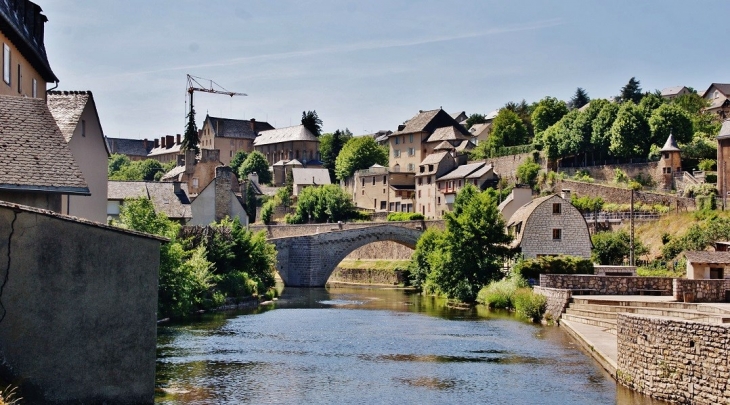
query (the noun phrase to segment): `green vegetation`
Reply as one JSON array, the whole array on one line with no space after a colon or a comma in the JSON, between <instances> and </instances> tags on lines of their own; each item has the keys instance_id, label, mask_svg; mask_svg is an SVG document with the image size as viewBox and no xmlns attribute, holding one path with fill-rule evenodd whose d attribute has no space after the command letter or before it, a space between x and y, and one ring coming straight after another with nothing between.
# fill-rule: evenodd
<instances>
[{"instance_id":1,"label":"green vegetation","mask_svg":"<svg viewBox=\"0 0 730 405\"><path fill-rule=\"evenodd\" d=\"M531 115L531 120L536 137L539 137L541 133L551 126L560 121L562 117L569 113L566 103L554 97L550 97L548 96L539 101Z\"/></svg>"},{"instance_id":2,"label":"green vegetation","mask_svg":"<svg viewBox=\"0 0 730 405\"><path fill-rule=\"evenodd\" d=\"M500 269L502 261L512 253L506 246L513 238L505 232L505 226L497 207L496 191L490 190L479 192L475 187L468 185L461 190L456 198L453 211L445 214L446 229L444 231L428 230L423 234L418 243L411 262L410 269L413 285L427 292L442 294L451 299L463 302L473 302L476 298L478 291L489 282L503 277Z\"/></svg>"},{"instance_id":3,"label":"green vegetation","mask_svg":"<svg viewBox=\"0 0 730 405\"><path fill-rule=\"evenodd\" d=\"M263 154L257 151L254 151L248 155L244 161L240 166L238 173L239 179L246 179L250 173L256 173L258 176L259 184L270 184L272 180L272 176L268 162Z\"/></svg>"},{"instance_id":4,"label":"green vegetation","mask_svg":"<svg viewBox=\"0 0 730 405\"><path fill-rule=\"evenodd\" d=\"M315 109L312 111L303 111L302 113L301 124L308 130L316 137L318 137L321 135L322 121L318 116Z\"/></svg>"},{"instance_id":5,"label":"green vegetation","mask_svg":"<svg viewBox=\"0 0 730 405\"><path fill-rule=\"evenodd\" d=\"M419 213L394 212L393 212L389 212L387 217L387 221L404 221L421 220L425 219L423 215Z\"/></svg>"},{"instance_id":6,"label":"green vegetation","mask_svg":"<svg viewBox=\"0 0 730 405\"><path fill-rule=\"evenodd\" d=\"M184 317L196 310L216 308L223 304L227 296L234 297L262 294L274 286L273 267L275 263L275 251L273 245L267 243L263 233L253 234L242 227L238 221L224 220L212 227L217 231L207 234L205 241L201 238L181 239L180 234L180 225L170 220L163 214L156 214L149 199L126 200L121 208L119 226L129 229L161 236L171 240L161 245L159 280L158 317ZM255 286L255 288L240 288L242 285ZM230 283L235 278L236 282Z\"/></svg>"},{"instance_id":7,"label":"green vegetation","mask_svg":"<svg viewBox=\"0 0 730 405\"><path fill-rule=\"evenodd\" d=\"M238 150L235 154L231 160L229 165L234 173L238 176L239 171L241 166L244 162L248 156L248 153L243 150ZM243 179L238 179L241 180Z\"/></svg>"},{"instance_id":8,"label":"green vegetation","mask_svg":"<svg viewBox=\"0 0 730 405\"><path fill-rule=\"evenodd\" d=\"M384 166L388 166L388 156L389 152L387 147L379 146L372 137L366 136L350 138L344 145L336 158L335 165L335 173L337 178L341 180L351 176L358 170L366 169L375 164L379 164Z\"/></svg>"},{"instance_id":9,"label":"green vegetation","mask_svg":"<svg viewBox=\"0 0 730 405\"><path fill-rule=\"evenodd\" d=\"M336 159L346 142L352 138L352 134L347 128L343 131L337 130L333 133L323 134L320 138L320 156L324 168L328 169L331 181L334 183L336 180L335 170L336 166Z\"/></svg>"},{"instance_id":10,"label":"green vegetation","mask_svg":"<svg viewBox=\"0 0 730 405\"><path fill-rule=\"evenodd\" d=\"M630 235L623 230L616 232L598 232L591 237L592 242L594 247L592 253L592 260L598 264L607 265L621 265L630 255ZM634 244L634 256L637 257L648 253L646 246L642 243L640 239L635 237Z\"/></svg>"},{"instance_id":11,"label":"green vegetation","mask_svg":"<svg viewBox=\"0 0 730 405\"><path fill-rule=\"evenodd\" d=\"M526 158L517 168L516 174L518 181L522 184L527 184L533 189L537 183L538 175L540 169L540 165L535 162L533 158Z\"/></svg>"},{"instance_id":12,"label":"green vegetation","mask_svg":"<svg viewBox=\"0 0 730 405\"><path fill-rule=\"evenodd\" d=\"M485 116L482 114L474 113L476 114L472 114L467 118L466 123L466 129L470 129L473 125L477 124L481 124L486 122Z\"/></svg>"},{"instance_id":13,"label":"green vegetation","mask_svg":"<svg viewBox=\"0 0 730 405\"><path fill-rule=\"evenodd\" d=\"M149 159L138 161L131 161L126 155L118 154L112 154L109 160L108 167L108 176L109 180L124 181L157 181L167 172L176 166L176 162L170 162L163 165L158 161L153 159Z\"/></svg>"},{"instance_id":14,"label":"green vegetation","mask_svg":"<svg viewBox=\"0 0 730 405\"><path fill-rule=\"evenodd\" d=\"M477 301L494 309L512 309L519 315L534 322L540 321L547 307L547 299L542 295L534 293L528 286L525 280L516 275L492 283L480 290L477 297Z\"/></svg>"},{"instance_id":15,"label":"green vegetation","mask_svg":"<svg viewBox=\"0 0 730 405\"><path fill-rule=\"evenodd\" d=\"M511 271L513 275L526 279L531 279L538 280L540 274L593 274L593 264L591 260L570 256L545 256L540 258L523 260L515 264Z\"/></svg>"},{"instance_id":16,"label":"green vegetation","mask_svg":"<svg viewBox=\"0 0 730 405\"><path fill-rule=\"evenodd\" d=\"M726 216L721 216L715 211L698 211L693 214L695 221L683 232L671 237L669 241L661 249L662 258L667 261L672 260L678 256L681 252L689 250L704 250L716 242L730 240L730 219Z\"/></svg>"},{"instance_id":17,"label":"green vegetation","mask_svg":"<svg viewBox=\"0 0 730 405\"><path fill-rule=\"evenodd\" d=\"M319 187L307 187L300 192L298 198L296 211L294 215L287 214L286 218L286 222L292 224L311 222L321 223L328 222L335 222L347 219L354 209L350 196L337 185L326 185Z\"/></svg>"},{"instance_id":18,"label":"green vegetation","mask_svg":"<svg viewBox=\"0 0 730 405\"><path fill-rule=\"evenodd\" d=\"M200 142L198 134L198 131L195 120L195 111L192 106L192 101L191 104L191 108L187 116L188 120L186 124L184 135L181 145L181 150L194 150L197 155L200 151L199 144Z\"/></svg>"},{"instance_id":19,"label":"green vegetation","mask_svg":"<svg viewBox=\"0 0 730 405\"><path fill-rule=\"evenodd\" d=\"M574 193L571 196L571 204L575 207L582 213L595 213L601 211L604 205L604 200L600 197L593 197L587 196L577 197Z\"/></svg>"},{"instance_id":20,"label":"green vegetation","mask_svg":"<svg viewBox=\"0 0 730 405\"><path fill-rule=\"evenodd\" d=\"M574 95L568 104L570 109L578 109L582 107L591 102L590 98L584 88L578 87Z\"/></svg>"},{"instance_id":21,"label":"green vegetation","mask_svg":"<svg viewBox=\"0 0 730 405\"><path fill-rule=\"evenodd\" d=\"M494 119L492 123L492 129L489 137L486 142L482 142L476 149L484 149L487 151L505 146L523 145L527 143L529 136L528 129L518 114L504 107Z\"/></svg>"}]
</instances>

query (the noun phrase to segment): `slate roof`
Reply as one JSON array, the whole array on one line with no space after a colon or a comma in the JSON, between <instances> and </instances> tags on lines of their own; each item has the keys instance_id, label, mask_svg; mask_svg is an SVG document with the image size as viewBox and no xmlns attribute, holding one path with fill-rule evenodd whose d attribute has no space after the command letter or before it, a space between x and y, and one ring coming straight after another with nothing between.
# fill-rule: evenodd
<instances>
[{"instance_id":1,"label":"slate roof","mask_svg":"<svg viewBox=\"0 0 730 405\"><path fill-rule=\"evenodd\" d=\"M129 156L137 156L146 157L152 149L154 145L154 141L147 141L147 147L145 147L145 141L140 139L112 138L107 138L107 143L111 153L123 154Z\"/></svg>"},{"instance_id":2,"label":"slate roof","mask_svg":"<svg viewBox=\"0 0 730 405\"><path fill-rule=\"evenodd\" d=\"M452 145L447 141L443 141L437 145L434 149L435 151L440 150L451 150L455 149L453 145Z\"/></svg>"},{"instance_id":3,"label":"slate roof","mask_svg":"<svg viewBox=\"0 0 730 405\"><path fill-rule=\"evenodd\" d=\"M185 166L176 166L166 173L161 177L161 181L164 181L179 180L179 176L185 172Z\"/></svg>"},{"instance_id":4,"label":"slate roof","mask_svg":"<svg viewBox=\"0 0 730 405\"><path fill-rule=\"evenodd\" d=\"M149 157L156 156L173 153L177 154L181 152L181 150L182 144L173 143L173 145L169 147L168 146L164 147L160 146L161 147L151 149L150 153L148 155Z\"/></svg>"},{"instance_id":5,"label":"slate roof","mask_svg":"<svg viewBox=\"0 0 730 405\"><path fill-rule=\"evenodd\" d=\"M50 91L47 95L47 103L49 109L67 142L70 142L76 129L79 124L82 115L89 102L101 130L101 125L91 91ZM101 134L107 154L110 155L110 150L102 131Z\"/></svg>"},{"instance_id":6,"label":"slate roof","mask_svg":"<svg viewBox=\"0 0 730 405\"><path fill-rule=\"evenodd\" d=\"M41 14L42 10L39 6L29 1L22 2L16 1L11 2L0 0L0 29L19 50L22 55L27 59L34 68L43 78L46 82L57 82L59 81L53 72L48 61L43 38L43 29L36 29L28 25L38 21L42 25L48 20L46 16ZM23 5L29 8L21 12L20 8ZM30 15L30 20L26 17Z\"/></svg>"},{"instance_id":7,"label":"slate roof","mask_svg":"<svg viewBox=\"0 0 730 405\"><path fill-rule=\"evenodd\" d=\"M175 183L169 182L120 181L108 181L108 194L107 199L113 201L120 201L130 198L144 198L151 199L156 213L164 213L169 219L188 219L192 218L190 203L187 193L187 185L184 183L180 183L180 193L174 193Z\"/></svg>"},{"instance_id":8,"label":"slate roof","mask_svg":"<svg viewBox=\"0 0 730 405\"><path fill-rule=\"evenodd\" d=\"M465 150L469 150L475 148L475 144L470 141L472 140L463 140L460 144L456 146L456 150L459 152L464 152Z\"/></svg>"},{"instance_id":9,"label":"slate roof","mask_svg":"<svg viewBox=\"0 0 730 405\"><path fill-rule=\"evenodd\" d=\"M457 126L441 127L434 130L433 134L425 142L435 142L447 140L459 140L468 139L472 136L468 132L464 130L463 126L459 125Z\"/></svg>"},{"instance_id":10,"label":"slate roof","mask_svg":"<svg viewBox=\"0 0 730 405\"><path fill-rule=\"evenodd\" d=\"M682 89L687 88L684 86L675 86L671 87L665 88L661 90L661 96L669 96L676 95L682 91Z\"/></svg>"},{"instance_id":11,"label":"slate roof","mask_svg":"<svg viewBox=\"0 0 730 405\"><path fill-rule=\"evenodd\" d=\"M689 262L697 263L720 264L730 264L730 252L726 251L687 251L683 253Z\"/></svg>"},{"instance_id":12,"label":"slate roof","mask_svg":"<svg viewBox=\"0 0 730 405\"><path fill-rule=\"evenodd\" d=\"M494 110L489 113L485 115L485 119L489 121L493 120L498 115L499 111L499 109L495 110Z\"/></svg>"},{"instance_id":13,"label":"slate roof","mask_svg":"<svg viewBox=\"0 0 730 405\"><path fill-rule=\"evenodd\" d=\"M450 172L441 177L437 179L437 181L448 180L461 179L465 178L472 173L477 170L482 168L486 164L483 162L476 162L478 163L473 163L459 166Z\"/></svg>"},{"instance_id":14,"label":"slate roof","mask_svg":"<svg viewBox=\"0 0 730 405\"><path fill-rule=\"evenodd\" d=\"M0 170L0 189L53 192L89 195L89 190L82 174L61 132L47 107L45 100L10 96L0 96Z\"/></svg>"},{"instance_id":15,"label":"slate roof","mask_svg":"<svg viewBox=\"0 0 730 405\"><path fill-rule=\"evenodd\" d=\"M479 169L473 172L466 177L468 179L477 179L483 176L493 170L493 166L491 164L487 165L486 165Z\"/></svg>"},{"instance_id":16,"label":"slate roof","mask_svg":"<svg viewBox=\"0 0 730 405\"><path fill-rule=\"evenodd\" d=\"M436 109L438 110L421 111L415 116L406 122L404 128L390 135L393 136L421 132L426 132L433 133L437 128L455 126L462 135L470 136L467 130L442 109Z\"/></svg>"},{"instance_id":17,"label":"slate roof","mask_svg":"<svg viewBox=\"0 0 730 405\"><path fill-rule=\"evenodd\" d=\"M296 125L298 126L287 127L269 130L260 132L258 137L254 141L254 146L258 146L293 141L310 141L319 142L318 138L316 137L302 125Z\"/></svg>"},{"instance_id":18,"label":"slate roof","mask_svg":"<svg viewBox=\"0 0 730 405\"><path fill-rule=\"evenodd\" d=\"M444 157L449 153L447 152L436 152L438 153L433 153L427 156L419 165L419 166L431 164L437 164L442 161Z\"/></svg>"},{"instance_id":19,"label":"slate roof","mask_svg":"<svg viewBox=\"0 0 730 405\"><path fill-rule=\"evenodd\" d=\"M207 115L205 121L213 131L214 137L249 139L254 140L259 132L275 129L268 122L233 119L214 117ZM255 123L253 129L251 123Z\"/></svg>"},{"instance_id":20,"label":"slate roof","mask_svg":"<svg viewBox=\"0 0 730 405\"><path fill-rule=\"evenodd\" d=\"M718 135L717 138L720 139L730 138L730 119L726 119L722 124L722 126Z\"/></svg>"},{"instance_id":21,"label":"slate roof","mask_svg":"<svg viewBox=\"0 0 730 405\"><path fill-rule=\"evenodd\" d=\"M662 149L661 148L661 152L680 151L671 131L670 134L667 139Z\"/></svg>"},{"instance_id":22,"label":"slate roof","mask_svg":"<svg viewBox=\"0 0 730 405\"><path fill-rule=\"evenodd\" d=\"M712 83L708 88L702 95L703 98L705 98L709 91L714 87L727 97L728 96L730 96L730 83Z\"/></svg>"},{"instance_id":23,"label":"slate roof","mask_svg":"<svg viewBox=\"0 0 730 405\"><path fill-rule=\"evenodd\" d=\"M523 223L522 229L520 233L516 235L514 240L511 246L519 246L521 242L522 238L525 233L525 224L527 220L532 214L535 209L543 203L554 197L561 198L554 195L537 198L519 208L510 218L507 227Z\"/></svg>"},{"instance_id":24,"label":"slate roof","mask_svg":"<svg viewBox=\"0 0 730 405\"><path fill-rule=\"evenodd\" d=\"M327 185L331 183L328 169L312 168L292 168L293 182L296 185Z\"/></svg>"},{"instance_id":25,"label":"slate roof","mask_svg":"<svg viewBox=\"0 0 730 405\"><path fill-rule=\"evenodd\" d=\"M486 122L488 123L484 123L474 124L469 130L470 134L475 135L481 134L484 130L490 128L492 124L491 122Z\"/></svg>"}]
</instances>

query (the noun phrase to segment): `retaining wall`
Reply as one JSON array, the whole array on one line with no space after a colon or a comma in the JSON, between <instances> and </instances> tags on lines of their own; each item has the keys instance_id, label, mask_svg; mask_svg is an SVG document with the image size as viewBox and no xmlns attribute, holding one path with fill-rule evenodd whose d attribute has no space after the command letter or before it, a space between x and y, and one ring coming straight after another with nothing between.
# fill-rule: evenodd
<instances>
[{"instance_id":1,"label":"retaining wall","mask_svg":"<svg viewBox=\"0 0 730 405\"><path fill-rule=\"evenodd\" d=\"M545 313L545 319L549 319L557 321L565 311L572 298L572 291L567 289L559 289L535 286L533 290L536 293L545 296L547 300L547 307Z\"/></svg>"},{"instance_id":2,"label":"retaining wall","mask_svg":"<svg viewBox=\"0 0 730 405\"><path fill-rule=\"evenodd\" d=\"M606 203L629 204L631 199L631 190L623 188L601 184L587 183L564 179L556 182L553 188L554 192L559 193L563 189L570 189L572 194L574 194L578 197L586 196L595 197L601 197ZM681 197L675 195L646 191L636 191L634 195L635 201L653 205L658 204L675 207L678 205L680 210L695 209L695 203L694 199Z\"/></svg>"},{"instance_id":3,"label":"retaining wall","mask_svg":"<svg viewBox=\"0 0 730 405\"><path fill-rule=\"evenodd\" d=\"M695 302L725 302L725 291L730 289L730 279L695 280L691 279L674 279L673 284L673 293L674 299L678 301Z\"/></svg>"},{"instance_id":4,"label":"retaining wall","mask_svg":"<svg viewBox=\"0 0 730 405\"><path fill-rule=\"evenodd\" d=\"M730 404L730 363L730 326L709 324L687 321L671 320L626 314L619 314L617 320L617 378L620 383L632 389L657 399L679 404Z\"/></svg>"},{"instance_id":5,"label":"retaining wall","mask_svg":"<svg viewBox=\"0 0 730 405\"><path fill-rule=\"evenodd\" d=\"M402 271L398 271L377 269L345 269L337 267L328 280L328 283L335 282L339 282L363 284L371 284L394 285L404 283L406 279Z\"/></svg>"},{"instance_id":6,"label":"retaining wall","mask_svg":"<svg viewBox=\"0 0 730 405\"><path fill-rule=\"evenodd\" d=\"M609 182L614 181L615 173L615 169L619 169L626 173L628 177L633 178L639 175L650 177L657 185L661 185L664 180L662 170L659 166L659 161L653 162L618 164L570 168L568 167L560 167L558 170L572 177L577 171L587 171L593 179L600 181Z\"/></svg>"},{"instance_id":7,"label":"retaining wall","mask_svg":"<svg viewBox=\"0 0 730 405\"><path fill-rule=\"evenodd\" d=\"M517 167L521 164L528 158L532 158L533 154L531 153L526 153L493 158L489 158L481 160L493 166L493 171L501 178L505 178L516 182L516 175ZM541 158L537 163L544 167L546 162Z\"/></svg>"},{"instance_id":8,"label":"retaining wall","mask_svg":"<svg viewBox=\"0 0 730 405\"><path fill-rule=\"evenodd\" d=\"M603 295L639 295L644 292L640 290L661 290L660 295L672 295L673 286L672 284L673 278L650 277L610 276L577 275L543 274L540 277L540 286L550 288L574 290L585 290L582 292Z\"/></svg>"}]
</instances>

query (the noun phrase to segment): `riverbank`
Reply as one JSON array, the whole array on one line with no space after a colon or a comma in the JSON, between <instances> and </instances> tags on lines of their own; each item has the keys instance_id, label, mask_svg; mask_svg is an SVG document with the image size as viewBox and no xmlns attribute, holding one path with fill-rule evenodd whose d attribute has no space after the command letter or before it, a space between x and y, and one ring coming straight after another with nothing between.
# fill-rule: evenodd
<instances>
[{"instance_id":1,"label":"riverbank","mask_svg":"<svg viewBox=\"0 0 730 405\"><path fill-rule=\"evenodd\" d=\"M328 283L340 283L384 286L407 285L408 281L408 276L406 270L409 261L401 260L343 260L338 266L328 280Z\"/></svg>"}]
</instances>

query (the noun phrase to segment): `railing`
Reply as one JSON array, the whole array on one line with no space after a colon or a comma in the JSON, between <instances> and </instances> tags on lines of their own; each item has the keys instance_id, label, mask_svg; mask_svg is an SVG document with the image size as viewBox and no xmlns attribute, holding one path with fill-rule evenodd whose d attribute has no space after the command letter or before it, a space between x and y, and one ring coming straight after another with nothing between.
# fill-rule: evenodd
<instances>
[{"instance_id":1,"label":"railing","mask_svg":"<svg viewBox=\"0 0 730 405\"><path fill-rule=\"evenodd\" d=\"M582 214L587 222L600 222L622 220L630 220L631 216L631 212L600 212L596 221L594 213L588 213ZM660 219L663 214L661 214L654 212L634 212L634 220L656 220Z\"/></svg>"},{"instance_id":2,"label":"railing","mask_svg":"<svg viewBox=\"0 0 730 405\"><path fill-rule=\"evenodd\" d=\"M619 165L642 164L650 163L651 161L645 158L630 158L628 159L613 159L597 160L582 162L584 161L566 161L560 160L558 164L558 168L577 168L590 167L612 165Z\"/></svg>"}]
</instances>

